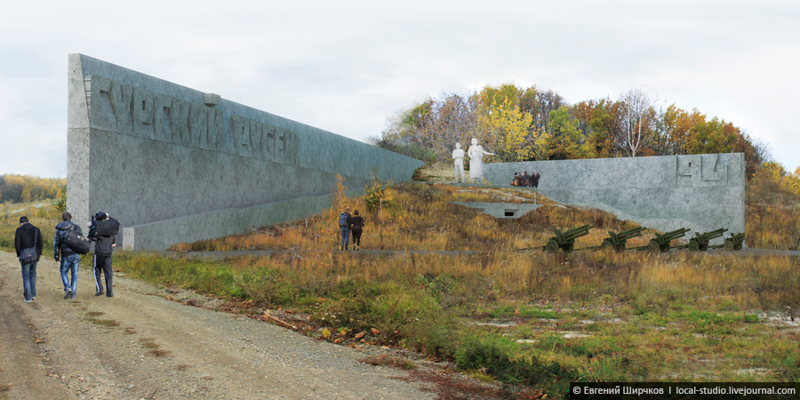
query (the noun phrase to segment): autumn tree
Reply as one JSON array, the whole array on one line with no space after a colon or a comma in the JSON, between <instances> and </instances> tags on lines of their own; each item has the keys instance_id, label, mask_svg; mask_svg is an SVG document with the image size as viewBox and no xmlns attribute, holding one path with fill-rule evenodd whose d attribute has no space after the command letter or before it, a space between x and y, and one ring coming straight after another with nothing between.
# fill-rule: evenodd
<instances>
[{"instance_id":1,"label":"autumn tree","mask_svg":"<svg viewBox=\"0 0 800 400\"><path fill-rule=\"evenodd\" d=\"M539 137L539 132L531 132L532 122L531 114L521 111L519 104L522 93L521 89L513 85L503 85L498 88L487 86L476 96L478 100L478 123L479 139L503 161L522 161L530 159L537 153L537 141Z\"/></svg>"},{"instance_id":2,"label":"autumn tree","mask_svg":"<svg viewBox=\"0 0 800 400\"><path fill-rule=\"evenodd\" d=\"M619 152L615 147L616 138L620 136L622 131L621 127L620 114L622 103L613 101L609 99L602 99L598 101L591 100L578 103L572 107L572 112L578 123L578 127L584 137L583 152L588 158L603 158L616 156Z\"/></svg>"},{"instance_id":3,"label":"autumn tree","mask_svg":"<svg viewBox=\"0 0 800 400\"><path fill-rule=\"evenodd\" d=\"M623 94L620 99L623 104L623 112L621 122L624 134L619 139L618 145L630 156L634 157L642 151L646 144L652 139L653 133L653 123L655 120L655 112L652 106L653 99L640 88L632 88Z\"/></svg>"},{"instance_id":4,"label":"autumn tree","mask_svg":"<svg viewBox=\"0 0 800 400\"><path fill-rule=\"evenodd\" d=\"M715 117L709 121L704 116L695 120L691 132L684 145L685 151L689 154L729 153L736 147L740 133L739 129L730 123Z\"/></svg>"}]
</instances>

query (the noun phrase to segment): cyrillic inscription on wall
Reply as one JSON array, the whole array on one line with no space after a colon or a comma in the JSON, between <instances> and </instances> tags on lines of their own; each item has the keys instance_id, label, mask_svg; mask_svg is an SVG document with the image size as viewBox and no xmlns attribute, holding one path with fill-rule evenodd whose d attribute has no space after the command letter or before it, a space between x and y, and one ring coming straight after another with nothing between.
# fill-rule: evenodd
<instances>
[{"instance_id":1,"label":"cyrillic inscription on wall","mask_svg":"<svg viewBox=\"0 0 800 400\"><path fill-rule=\"evenodd\" d=\"M298 164L299 137L295 132L238 116L232 116L230 120L235 147L227 148L225 118L223 111L212 106L187 101L119 82L100 76L93 75L84 77L84 83L91 127L171 143L228 153L232 152L241 156L294 165Z\"/></svg>"}]
</instances>

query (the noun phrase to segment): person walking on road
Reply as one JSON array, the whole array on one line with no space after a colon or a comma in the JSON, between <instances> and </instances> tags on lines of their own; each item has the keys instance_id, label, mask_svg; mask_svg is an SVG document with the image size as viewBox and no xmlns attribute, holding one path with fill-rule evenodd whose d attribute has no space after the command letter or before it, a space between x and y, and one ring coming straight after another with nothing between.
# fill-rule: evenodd
<instances>
[{"instance_id":1,"label":"person walking on road","mask_svg":"<svg viewBox=\"0 0 800 400\"><path fill-rule=\"evenodd\" d=\"M90 231L87 238L95 243L95 254L93 257L93 275L95 280L96 290L95 296L99 296L105 293L107 297L113 297L113 289L112 282L113 278L112 261L113 249L116 245L116 235L106 236L97 236L96 231L96 224L109 218L109 214L102 212L98 212L89 224ZM105 280L105 291L100 279L102 270Z\"/></svg>"},{"instance_id":2,"label":"person walking on road","mask_svg":"<svg viewBox=\"0 0 800 400\"><path fill-rule=\"evenodd\" d=\"M14 243L17 256L21 264L23 283L23 290L24 302L30 302L36 298L36 267L42 253L43 246L43 242L40 229L29 223L27 216L22 216L19 221L21 226L16 229Z\"/></svg>"},{"instance_id":3,"label":"person walking on road","mask_svg":"<svg viewBox=\"0 0 800 400\"><path fill-rule=\"evenodd\" d=\"M80 227L71 221L72 217L69 212L62 213L62 222L57 225L54 240L54 258L56 262L60 262L60 269L62 281L64 288L64 299L74 299L76 294L80 258L77 252L67 245L63 240L71 229L77 229L80 231ZM71 277L67 275L71 271Z\"/></svg>"}]
</instances>

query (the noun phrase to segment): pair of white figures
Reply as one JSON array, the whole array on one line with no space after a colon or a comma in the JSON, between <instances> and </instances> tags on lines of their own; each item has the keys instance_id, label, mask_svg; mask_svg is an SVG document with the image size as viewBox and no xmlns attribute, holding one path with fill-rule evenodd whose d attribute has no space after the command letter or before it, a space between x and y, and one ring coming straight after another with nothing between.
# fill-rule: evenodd
<instances>
[{"instance_id":1,"label":"pair of white figures","mask_svg":"<svg viewBox=\"0 0 800 400\"><path fill-rule=\"evenodd\" d=\"M482 178L483 164L482 157L485 155L494 155L494 153L487 152L478 144L477 138L472 138L470 147L468 148L467 153L470 159L470 177L473 184L478 183L478 184L482 183ZM456 149L453 150L452 156L454 160L455 181L459 184L459 172L462 183L467 183L465 179L463 161L465 153L461 147L460 143L456 143Z\"/></svg>"}]
</instances>

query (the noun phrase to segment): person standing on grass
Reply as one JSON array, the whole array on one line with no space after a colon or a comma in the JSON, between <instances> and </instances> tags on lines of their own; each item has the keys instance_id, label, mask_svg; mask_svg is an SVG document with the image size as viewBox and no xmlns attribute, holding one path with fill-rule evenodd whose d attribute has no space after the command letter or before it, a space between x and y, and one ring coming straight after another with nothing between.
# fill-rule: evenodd
<instances>
[{"instance_id":1,"label":"person standing on grass","mask_svg":"<svg viewBox=\"0 0 800 400\"><path fill-rule=\"evenodd\" d=\"M363 228L365 221L363 217L359 216L359 211L354 209L353 216L349 220L348 224L353 236L353 249L358 251L361 244L361 237Z\"/></svg>"},{"instance_id":2,"label":"person standing on grass","mask_svg":"<svg viewBox=\"0 0 800 400\"><path fill-rule=\"evenodd\" d=\"M22 270L24 302L30 302L36 298L36 269L38 261L42 253L43 245L40 229L29 223L27 216L22 216L19 221L21 226L16 229L14 243L17 256L20 261Z\"/></svg>"},{"instance_id":3,"label":"person standing on grass","mask_svg":"<svg viewBox=\"0 0 800 400\"><path fill-rule=\"evenodd\" d=\"M68 212L62 213L62 222L57 225L54 240L54 258L56 262L60 262L60 269L62 281L64 288L64 299L74 299L77 287L77 281L80 259L78 254L64 242L64 238L71 229L78 229L80 232L80 227L75 224L71 221L72 215ZM71 271L71 280L68 276L69 271Z\"/></svg>"},{"instance_id":4,"label":"person standing on grass","mask_svg":"<svg viewBox=\"0 0 800 400\"><path fill-rule=\"evenodd\" d=\"M348 250L350 232L349 225L349 221L351 217L350 212L350 207L345 207L344 211L340 214L338 223L340 228L341 236L341 241L340 250Z\"/></svg>"},{"instance_id":5,"label":"person standing on grass","mask_svg":"<svg viewBox=\"0 0 800 400\"><path fill-rule=\"evenodd\" d=\"M96 236L96 224L109 218L109 214L99 211L88 225L90 229L88 239L95 242L95 253L93 257L93 267L96 290L95 297L104 294L104 290L103 285L100 280L101 270L105 280L105 291L106 297L113 297L113 293L112 280L113 276L112 265L112 259L113 249L116 245L116 235L106 236Z\"/></svg>"}]
</instances>

